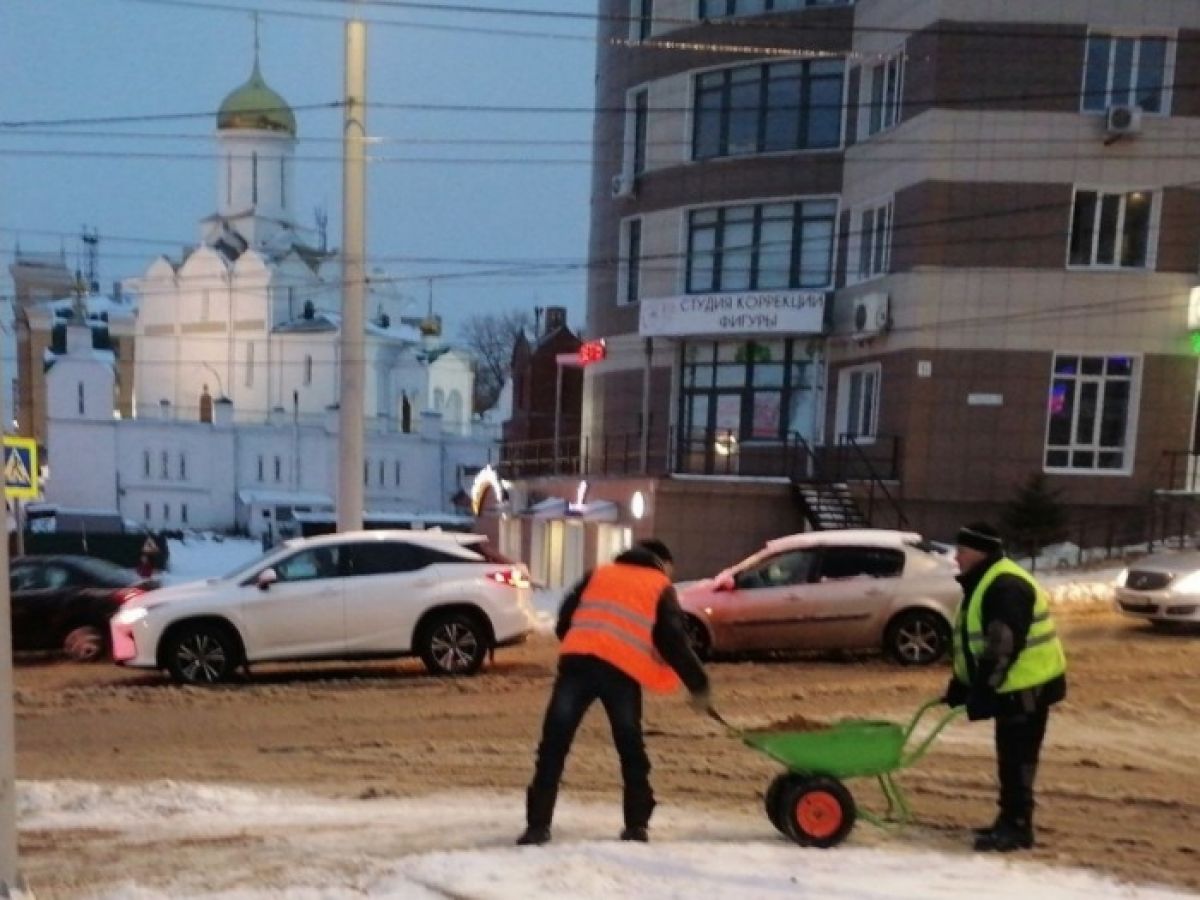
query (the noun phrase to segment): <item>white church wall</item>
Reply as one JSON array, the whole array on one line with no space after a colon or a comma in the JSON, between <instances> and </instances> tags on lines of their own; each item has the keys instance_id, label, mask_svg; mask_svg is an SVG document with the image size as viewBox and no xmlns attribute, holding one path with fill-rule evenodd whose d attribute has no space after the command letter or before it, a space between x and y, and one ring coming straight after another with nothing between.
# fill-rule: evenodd
<instances>
[{"instance_id":1,"label":"white church wall","mask_svg":"<svg viewBox=\"0 0 1200 900\"><path fill-rule=\"evenodd\" d=\"M113 422L118 448L118 479L121 486L119 508L122 514L156 529L169 528L226 529L232 527L234 516L234 431L204 423L140 420L132 422Z\"/></svg>"},{"instance_id":2,"label":"white church wall","mask_svg":"<svg viewBox=\"0 0 1200 900\"><path fill-rule=\"evenodd\" d=\"M113 475L119 470L115 428L116 422L110 417L106 420L63 419L50 415L47 420L47 442L50 448L46 462L50 471L44 487L45 499L62 506L106 510L119 509L116 480Z\"/></svg>"},{"instance_id":3,"label":"white church wall","mask_svg":"<svg viewBox=\"0 0 1200 900\"><path fill-rule=\"evenodd\" d=\"M222 216L230 217L254 208L260 216L279 219L288 218L294 187L292 152L295 144L293 139L275 132L242 129L236 132L223 131L218 134L219 154L217 192L217 207ZM259 240L252 240L258 246Z\"/></svg>"}]
</instances>

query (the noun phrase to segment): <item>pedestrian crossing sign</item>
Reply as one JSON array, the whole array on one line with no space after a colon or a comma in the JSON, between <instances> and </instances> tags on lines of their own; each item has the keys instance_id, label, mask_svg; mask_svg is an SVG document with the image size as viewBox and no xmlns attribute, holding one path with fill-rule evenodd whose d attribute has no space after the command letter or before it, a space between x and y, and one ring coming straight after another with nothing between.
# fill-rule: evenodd
<instances>
[{"instance_id":1,"label":"pedestrian crossing sign","mask_svg":"<svg viewBox=\"0 0 1200 900\"><path fill-rule=\"evenodd\" d=\"M5 436L3 443L4 454L5 496L10 499L33 499L39 496L37 443L34 439L9 436Z\"/></svg>"}]
</instances>

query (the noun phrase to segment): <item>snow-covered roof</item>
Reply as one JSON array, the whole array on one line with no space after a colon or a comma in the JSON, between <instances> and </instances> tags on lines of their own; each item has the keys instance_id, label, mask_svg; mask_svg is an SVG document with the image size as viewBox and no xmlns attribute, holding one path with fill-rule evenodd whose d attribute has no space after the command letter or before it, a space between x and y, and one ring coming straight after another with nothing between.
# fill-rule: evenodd
<instances>
[{"instance_id":1,"label":"snow-covered roof","mask_svg":"<svg viewBox=\"0 0 1200 900\"><path fill-rule=\"evenodd\" d=\"M897 548L922 541L919 533L884 529L833 529L831 530L809 532L791 535L768 541L765 547L774 551L832 545L837 546L849 544L864 546Z\"/></svg>"},{"instance_id":2,"label":"snow-covered roof","mask_svg":"<svg viewBox=\"0 0 1200 900\"><path fill-rule=\"evenodd\" d=\"M238 500L244 504L286 504L315 506L316 505L334 505L331 497L323 493L266 489L243 489L238 492Z\"/></svg>"},{"instance_id":3,"label":"snow-covered roof","mask_svg":"<svg viewBox=\"0 0 1200 900\"><path fill-rule=\"evenodd\" d=\"M96 293L85 295L83 301L91 324L98 327L104 324L100 317L106 314L109 321L116 319L133 319L137 312L137 305L130 295L123 295L120 299ZM30 313L36 312L48 317L55 317L61 311L74 309L74 300L71 296L39 302L29 309Z\"/></svg>"}]
</instances>

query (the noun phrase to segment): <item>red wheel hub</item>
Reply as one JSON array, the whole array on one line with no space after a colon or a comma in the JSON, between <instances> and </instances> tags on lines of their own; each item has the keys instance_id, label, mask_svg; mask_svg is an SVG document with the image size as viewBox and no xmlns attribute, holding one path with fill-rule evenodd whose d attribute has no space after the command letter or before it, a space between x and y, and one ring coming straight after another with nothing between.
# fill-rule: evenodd
<instances>
[{"instance_id":1,"label":"red wheel hub","mask_svg":"<svg viewBox=\"0 0 1200 900\"><path fill-rule=\"evenodd\" d=\"M837 832L844 820L844 814L838 799L829 792L819 790L806 793L798 799L795 806L794 815L797 825L802 832L816 839L827 839Z\"/></svg>"}]
</instances>

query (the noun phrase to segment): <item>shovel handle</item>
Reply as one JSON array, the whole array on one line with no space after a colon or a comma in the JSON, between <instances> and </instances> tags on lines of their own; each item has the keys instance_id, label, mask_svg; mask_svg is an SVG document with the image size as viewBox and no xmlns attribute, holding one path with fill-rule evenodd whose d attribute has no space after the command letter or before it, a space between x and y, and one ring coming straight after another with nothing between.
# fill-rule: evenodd
<instances>
[{"instance_id":1,"label":"shovel handle","mask_svg":"<svg viewBox=\"0 0 1200 900\"><path fill-rule=\"evenodd\" d=\"M706 714L725 729L731 736L741 736L741 731L728 723L711 704L705 710Z\"/></svg>"}]
</instances>

